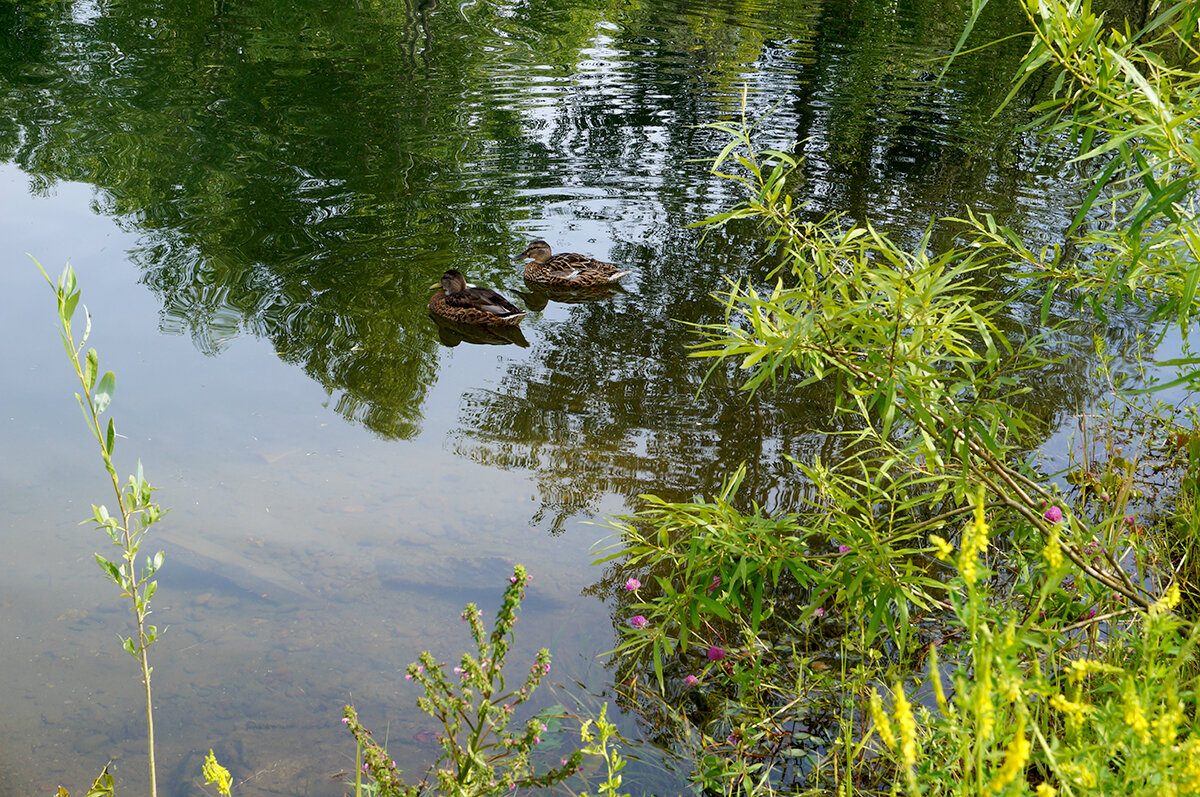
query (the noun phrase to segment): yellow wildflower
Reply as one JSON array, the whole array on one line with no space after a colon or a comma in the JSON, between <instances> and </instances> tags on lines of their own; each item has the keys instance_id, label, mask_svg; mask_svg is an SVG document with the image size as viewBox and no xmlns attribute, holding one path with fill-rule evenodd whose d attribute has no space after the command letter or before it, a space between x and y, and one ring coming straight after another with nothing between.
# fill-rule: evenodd
<instances>
[{"instance_id":1,"label":"yellow wildflower","mask_svg":"<svg viewBox=\"0 0 1200 797\"><path fill-rule=\"evenodd\" d=\"M958 561L959 571L968 586L974 586L978 576L977 560L979 555L987 551L989 530L984 510L984 497L981 491L974 502L974 518L964 531L961 549Z\"/></svg>"},{"instance_id":2,"label":"yellow wildflower","mask_svg":"<svg viewBox=\"0 0 1200 797\"><path fill-rule=\"evenodd\" d=\"M1124 707L1124 718L1126 723L1139 738L1142 744L1149 744L1151 739L1149 720L1145 716L1141 701L1132 678L1128 677L1125 680L1123 699Z\"/></svg>"},{"instance_id":3,"label":"yellow wildflower","mask_svg":"<svg viewBox=\"0 0 1200 797\"><path fill-rule=\"evenodd\" d=\"M1179 603L1181 599L1180 591L1177 582L1172 582L1160 598L1148 608L1148 614L1153 617L1159 616L1175 608Z\"/></svg>"},{"instance_id":4,"label":"yellow wildflower","mask_svg":"<svg viewBox=\"0 0 1200 797\"><path fill-rule=\"evenodd\" d=\"M1178 707L1174 710L1166 710L1152 723L1159 743L1164 746L1174 745L1178 736L1178 725L1183 719L1183 713Z\"/></svg>"},{"instance_id":5,"label":"yellow wildflower","mask_svg":"<svg viewBox=\"0 0 1200 797\"><path fill-rule=\"evenodd\" d=\"M1057 797L1057 789L1044 782L1038 785L1036 791L1036 797Z\"/></svg>"},{"instance_id":6,"label":"yellow wildflower","mask_svg":"<svg viewBox=\"0 0 1200 797\"><path fill-rule=\"evenodd\" d=\"M1071 780L1075 785L1085 789L1093 789L1097 786L1097 782L1095 774L1091 768L1077 764L1066 764L1062 766L1062 770Z\"/></svg>"},{"instance_id":7,"label":"yellow wildflower","mask_svg":"<svg viewBox=\"0 0 1200 797\"><path fill-rule=\"evenodd\" d=\"M1050 699L1050 705L1065 714L1085 714L1089 711L1090 707L1085 704L1069 700L1063 694L1059 693Z\"/></svg>"},{"instance_id":8,"label":"yellow wildflower","mask_svg":"<svg viewBox=\"0 0 1200 797\"><path fill-rule=\"evenodd\" d=\"M976 536L975 541L979 551L986 550L988 543L989 526L986 521L984 506L984 495L981 488L974 505L974 529Z\"/></svg>"},{"instance_id":9,"label":"yellow wildflower","mask_svg":"<svg viewBox=\"0 0 1200 797\"><path fill-rule=\"evenodd\" d=\"M1200 739L1193 737L1183 744L1181 750L1185 762L1182 768L1182 784L1186 793L1195 793L1200 792Z\"/></svg>"},{"instance_id":10,"label":"yellow wildflower","mask_svg":"<svg viewBox=\"0 0 1200 797\"><path fill-rule=\"evenodd\" d=\"M872 690L869 701L870 712L875 722L877 730L883 742L888 748L895 749L896 745L896 739L889 720L882 709L882 703L877 691Z\"/></svg>"},{"instance_id":11,"label":"yellow wildflower","mask_svg":"<svg viewBox=\"0 0 1200 797\"><path fill-rule=\"evenodd\" d=\"M1014 737L1006 749L1005 759L1003 764L991 782L989 787L991 792L999 794L1023 771L1029 757L1030 745L1025 735L1025 715L1019 714Z\"/></svg>"},{"instance_id":12,"label":"yellow wildflower","mask_svg":"<svg viewBox=\"0 0 1200 797\"><path fill-rule=\"evenodd\" d=\"M1078 659L1070 662L1068 676L1072 682L1079 682L1085 679L1087 675L1094 673L1107 672L1114 672L1120 669L1100 661L1085 659Z\"/></svg>"},{"instance_id":13,"label":"yellow wildflower","mask_svg":"<svg viewBox=\"0 0 1200 797\"><path fill-rule=\"evenodd\" d=\"M1057 531L1051 533L1050 538L1043 550L1043 556L1048 567L1052 570L1056 570L1062 566L1063 562L1063 556L1059 542Z\"/></svg>"},{"instance_id":14,"label":"yellow wildflower","mask_svg":"<svg viewBox=\"0 0 1200 797\"><path fill-rule=\"evenodd\" d=\"M954 550L952 545L939 535L931 535L928 540L936 550L936 557L942 561L948 561L951 557Z\"/></svg>"},{"instance_id":15,"label":"yellow wildflower","mask_svg":"<svg viewBox=\"0 0 1200 797\"><path fill-rule=\"evenodd\" d=\"M910 768L916 766L917 754L916 725L911 707L901 683L897 682L893 690L895 703L894 712L899 730L900 740L900 751L904 764Z\"/></svg>"},{"instance_id":16,"label":"yellow wildflower","mask_svg":"<svg viewBox=\"0 0 1200 797\"><path fill-rule=\"evenodd\" d=\"M990 739L995 720L994 709L994 704L991 697L992 686L990 676L982 683L977 682L975 686L975 704L974 708L977 720L977 733L980 740Z\"/></svg>"},{"instance_id":17,"label":"yellow wildflower","mask_svg":"<svg viewBox=\"0 0 1200 797\"><path fill-rule=\"evenodd\" d=\"M1084 719L1094 708L1085 703L1072 701L1060 693L1050 699L1050 705L1064 714L1069 732L1077 732L1081 727Z\"/></svg>"},{"instance_id":18,"label":"yellow wildflower","mask_svg":"<svg viewBox=\"0 0 1200 797\"><path fill-rule=\"evenodd\" d=\"M230 772L224 767L219 764L211 748L203 763L202 771L208 784L216 784L218 793L226 797L230 796L232 783Z\"/></svg>"}]
</instances>

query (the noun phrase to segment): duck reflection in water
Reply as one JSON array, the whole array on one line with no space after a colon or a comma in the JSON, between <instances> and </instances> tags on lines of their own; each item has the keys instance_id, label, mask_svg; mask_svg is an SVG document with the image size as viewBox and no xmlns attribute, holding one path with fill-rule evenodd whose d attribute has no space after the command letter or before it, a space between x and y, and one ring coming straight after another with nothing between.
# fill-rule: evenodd
<instances>
[{"instance_id":1,"label":"duck reflection in water","mask_svg":"<svg viewBox=\"0 0 1200 797\"><path fill-rule=\"evenodd\" d=\"M429 300L429 310L435 316L455 323L489 327L505 327L518 325L526 314L507 299L492 289L469 285L461 271L449 270L444 273L440 282L441 288Z\"/></svg>"},{"instance_id":2,"label":"duck reflection in water","mask_svg":"<svg viewBox=\"0 0 1200 797\"><path fill-rule=\"evenodd\" d=\"M514 291L522 300L528 309L537 312L543 311L550 301L572 304L577 304L596 301L628 292L618 285L599 286L585 289L553 288L526 281L527 291Z\"/></svg>"},{"instance_id":3,"label":"duck reflection in water","mask_svg":"<svg viewBox=\"0 0 1200 797\"><path fill-rule=\"evenodd\" d=\"M438 329L439 342L446 347L454 347L464 342L481 345L515 345L526 349L530 345L519 326L484 326L454 322L431 313L430 317L435 323Z\"/></svg>"}]
</instances>

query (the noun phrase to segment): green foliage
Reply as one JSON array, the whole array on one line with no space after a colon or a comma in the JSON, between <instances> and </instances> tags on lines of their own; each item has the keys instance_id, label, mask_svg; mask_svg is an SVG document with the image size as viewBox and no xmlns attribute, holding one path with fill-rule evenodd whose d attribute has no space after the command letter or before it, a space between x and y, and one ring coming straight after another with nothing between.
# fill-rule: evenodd
<instances>
[{"instance_id":1,"label":"green foliage","mask_svg":"<svg viewBox=\"0 0 1200 797\"><path fill-rule=\"evenodd\" d=\"M1085 2L1031 0L1024 7L1035 30L1015 88L1046 67L1055 81L1032 126L1051 138L1074 141L1098 169L1063 244L1035 249L987 215L964 214L971 245L933 254L928 236L907 252L870 227L799 221L787 187L797 159L781 151L756 152L749 123L711 125L731 137L712 167L747 190L745 202L698 225L757 220L782 261L769 286L730 281L723 322L700 326L694 356L740 365L748 394L786 380L833 385L841 455L829 462L799 463L816 495L796 512L741 514L730 506L740 469L716 500L673 505L649 495L641 512L614 524L622 538L604 557L655 576L616 652L651 661L659 691L678 695L691 649L721 644L720 664L685 679L701 733L680 733L677 741L695 755L697 782L730 794L774 793L786 783L798 725L835 723L807 771L807 784L826 791L949 794L1193 793L1200 788L1200 737L1195 736L1196 629L1172 612L1186 595L1197 547L1194 431L1158 408L1145 413L1147 433L1179 443L1172 511L1160 513L1149 535L1129 512L1140 498L1145 462L1108 437L1103 452L1065 470L1066 494L1026 456L1046 427L1021 406L1032 381L1057 362L1041 352L1056 331L1016 331L1004 305L986 297L998 282L1042 295L1042 328L1056 295L1069 295L1103 321L1107 309L1147 300L1186 331L1197 306L1200 260L1195 219L1197 114L1200 107L1195 3L1165 4L1140 32L1106 27ZM912 688L913 659L928 650L934 713ZM841 662L841 686L828 684L816 665L834 656ZM834 621L841 638L834 655L822 634ZM791 721L779 721L780 705L789 706ZM718 722L703 712L720 705ZM1166 385L1197 379L1193 371Z\"/></svg>"},{"instance_id":2,"label":"green foliage","mask_svg":"<svg viewBox=\"0 0 1200 797\"><path fill-rule=\"evenodd\" d=\"M628 637L615 651L632 655L650 653L658 682L662 685L664 658L685 650L694 632L708 629L712 622L732 621L734 612L756 630L773 612L773 602L768 593L786 573L798 584L813 584L815 572L805 561L806 536L792 517L764 517L757 507L751 515L739 513L730 503L746 470L741 466L714 499L678 504L665 502L654 496L642 496L648 505L634 517L612 522L620 534L620 542L605 550L616 551L600 561L622 558L627 567L645 566L654 573L660 596L652 601L632 605L631 610L645 610L646 630Z\"/></svg>"},{"instance_id":3,"label":"green foliage","mask_svg":"<svg viewBox=\"0 0 1200 797\"><path fill-rule=\"evenodd\" d=\"M1090 0L1028 1L1021 4L1034 32L1011 96L1029 78L1049 71L1053 84L1051 97L1036 107L1032 126L1048 137L1068 138L1078 146L1078 160L1095 164L1091 186L1068 231L1076 237L1071 246L1091 255L1077 260L1064 257L1065 247L1033 257L1008 231L971 219L978 234L1012 250L1050 294L1063 288L1075 292L1076 302L1087 306L1103 320L1106 302L1152 301L1158 318L1172 318L1186 330L1200 306L1200 228L1197 224L1196 190L1200 187L1200 146L1195 135L1200 127L1200 52L1197 48L1197 5L1189 1L1155 4L1153 17L1139 30L1109 22L1092 11Z\"/></svg>"},{"instance_id":4,"label":"green foliage","mask_svg":"<svg viewBox=\"0 0 1200 797\"><path fill-rule=\"evenodd\" d=\"M422 652L418 662L409 665L407 678L420 683L426 693L418 699L418 708L441 723L444 733L437 737L443 753L421 784L406 785L386 750L375 742L359 721L354 706L345 706L343 721L358 742L362 767L375 781L369 787L381 795L418 795L431 788L440 794L462 797L505 793L517 787L548 786L566 779L579 770L584 752L576 750L561 765L535 776L530 756L549 728L545 717L538 715L527 720L521 733L506 730L517 706L526 702L550 670L550 654L545 648L539 651L520 689L506 691L503 671L526 582L532 578L520 564L514 570L490 635L486 633L478 607L469 603L461 618L469 624L476 647L476 654L464 653L458 666L453 668L454 678L447 677L444 666L428 652Z\"/></svg>"},{"instance_id":5,"label":"green foliage","mask_svg":"<svg viewBox=\"0 0 1200 797\"><path fill-rule=\"evenodd\" d=\"M617 729L606 717L607 704L602 704L599 718L585 721L581 728L582 754L600 757L604 760L606 769L606 779L598 787L597 794L607 797L629 797L620 793L623 778L620 774L627 762L610 745L612 739L618 738ZM589 797L588 792L584 791L579 797Z\"/></svg>"},{"instance_id":6,"label":"green foliage","mask_svg":"<svg viewBox=\"0 0 1200 797\"><path fill-rule=\"evenodd\" d=\"M907 782L909 794L1027 794L1031 783L1039 784L1037 793L1160 794L1195 793L1200 787L1200 729L1195 718L1196 696L1193 688L1197 634L1169 612L1179 601L1178 587L1171 586L1137 623L1112 626L1115 645L1096 647L1099 658L1065 652L1057 632L1063 628L1062 617L1049 620L1054 631L1032 628L1031 617L998 611L988 604L994 596L978 579L960 579L962 599L953 601L955 621L968 632L951 677L953 697L947 698L936 646L930 648L929 680L938 711L914 710L901 683L892 691L893 711L884 712L879 694L872 693L873 730L881 742L876 748ZM1064 578L1081 574L1061 556L1053 539L1044 552L1047 591L1055 590ZM979 503L970 536L987 538L989 529ZM961 574L966 558L978 555L964 547L959 560Z\"/></svg>"},{"instance_id":7,"label":"green foliage","mask_svg":"<svg viewBox=\"0 0 1200 797\"><path fill-rule=\"evenodd\" d=\"M109 765L106 765L102 771L97 777L90 788L83 797L113 797L114 793L114 785L112 776L109 770ZM60 785L56 792L56 797L69 797L69 791Z\"/></svg>"}]
</instances>

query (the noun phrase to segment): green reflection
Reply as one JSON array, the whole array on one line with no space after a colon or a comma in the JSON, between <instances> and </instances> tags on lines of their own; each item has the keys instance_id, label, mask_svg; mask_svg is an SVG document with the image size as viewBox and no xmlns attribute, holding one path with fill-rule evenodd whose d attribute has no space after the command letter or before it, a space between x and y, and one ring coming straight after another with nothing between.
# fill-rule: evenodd
<instances>
[{"instance_id":1,"label":"green reflection","mask_svg":"<svg viewBox=\"0 0 1200 797\"><path fill-rule=\"evenodd\" d=\"M1017 49L960 59L944 85L929 79L957 38L967 0L824 4L811 0L477 2L463 5L392 1L333 8L311 0L286 4L119 0L103 3L0 3L0 156L16 162L42 186L74 179L97 186L96 207L142 233L134 258L162 305L162 328L191 335L200 351L216 355L236 335L259 335L326 388L338 412L386 437L408 438L420 431L423 401L439 369L439 344L498 343L431 324L426 311L430 285L446 268L460 267L479 283L514 292L524 284L510 258L537 236L635 269L626 289L587 303L529 292L530 308L565 313L565 321L537 325L529 356L514 363L499 390L469 392L452 446L485 462L535 471L544 490L542 513L555 526L612 490L628 496L646 490L680 498L715 489L724 470L742 459L753 463L744 494L774 504L796 499L784 455L812 457L830 443L810 430L829 426L820 392L765 395L747 406L735 390L736 374L718 374L695 402L704 366L685 359L685 321L714 321L710 294L725 276L763 278L756 232L733 229L702 244L683 227L733 202L730 186L708 174L704 159L724 143L697 125L741 113L742 91L768 145L796 146L808 159L796 196L813 216L839 209L904 238L971 201L1025 232L1066 225L1050 209L1066 203L1042 183L1059 168L1053 161L1030 169L1010 118L989 119ZM1016 18L991 10L978 31L982 40L1012 33ZM1049 395L1050 407L1073 404L1076 390Z\"/></svg>"}]
</instances>

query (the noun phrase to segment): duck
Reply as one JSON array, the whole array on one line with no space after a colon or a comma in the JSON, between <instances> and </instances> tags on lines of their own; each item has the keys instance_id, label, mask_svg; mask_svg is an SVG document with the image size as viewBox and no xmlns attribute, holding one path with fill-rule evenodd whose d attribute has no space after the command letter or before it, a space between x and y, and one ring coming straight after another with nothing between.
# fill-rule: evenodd
<instances>
[{"instance_id":1,"label":"duck","mask_svg":"<svg viewBox=\"0 0 1200 797\"><path fill-rule=\"evenodd\" d=\"M625 270L620 270L612 264L584 255L573 253L561 253L554 255L549 244L541 239L529 244L525 251L513 260L530 259L524 270L524 279L532 284L556 288L580 288L610 285L619 281L632 272Z\"/></svg>"},{"instance_id":2,"label":"duck","mask_svg":"<svg viewBox=\"0 0 1200 797\"><path fill-rule=\"evenodd\" d=\"M515 326L525 317L526 313L500 294L493 290L468 284L464 275L455 268L444 273L440 281L441 289L432 296L428 306L431 313L446 320L478 326Z\"/></svg>"}]
</instances>

